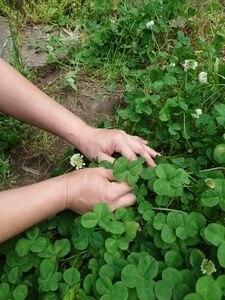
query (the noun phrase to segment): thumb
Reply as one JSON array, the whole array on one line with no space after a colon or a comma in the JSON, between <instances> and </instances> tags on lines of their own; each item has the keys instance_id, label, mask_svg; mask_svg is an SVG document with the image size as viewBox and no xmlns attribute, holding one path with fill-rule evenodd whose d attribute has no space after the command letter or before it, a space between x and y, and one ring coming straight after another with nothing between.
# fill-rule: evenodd
<instances>
[{"instance_id":1,"label":"thumb","mask_svg":"<svg viewBox=\"0 0 225 300\"><path fill-rule=\"evenodd\" d=\"M112 203L110 207L111 211L113 211L121 207L128 207L134 204L136 200L136 198L134 194L130 193L127 194L121 197L116 201Z\"/></svg>"},{"instance_id":2,"label":"thumb","mask_svg":"<svg viewBox=\"0 0 225 300\"><path fill-rule=\"evenodd\" d=\"M112 170L101 167L97 168L96 169L97 173L102 176L109 180L110 181L114 181L113 174Z\"/></svg>"}]
</instances>

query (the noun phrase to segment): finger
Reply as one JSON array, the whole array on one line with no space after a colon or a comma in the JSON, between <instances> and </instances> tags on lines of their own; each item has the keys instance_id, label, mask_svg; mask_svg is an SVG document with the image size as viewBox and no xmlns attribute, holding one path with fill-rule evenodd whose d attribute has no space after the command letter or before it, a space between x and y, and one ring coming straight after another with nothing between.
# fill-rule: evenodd
<instances>
[{"instance_id":1,"label":"finger","mask_svg":"<svg viewBox=\"0 0 225 300\"><path fill-rule=\"evenodd\" d=\"M145 146L146 151L154 158L158 155L162 155L161 154L157 152L153 149L147 146Z\"/></svg>"},{"instance_id":2,"label":"finger","mask_svg":"<svg viewBox=\"0 0 225 300\"><path fill-rule=\"evenodd\" d=\"M128 185L126 182L112 182L110 183L112 194L113 194L115 199L117 199L125 195L131 191L133 187Z\"/></svg>"},{"instance_id":3,"label":"finger","mask_svg":"<svg viewBox=\"0 0 225 300\"><path fill-rule=\"evenodd\" d=\"M113 202L110 206L111 211L113 211L117 209L117 208L124 207L128 207L134 204L136 200L136 198L134 194L130 193L126 195L122 197L121 197L117 200Z\"/></svg>"},{"instance_id":4,"label":"finger","mask_svg":"<svg viewBox=\"0 0 225 300\"><path fill-rule=\"evenodd\" d=\"M147 150L145 145L135 144L137 145L133 145L133 147L135 150L136 154L137 154L143 157L150 168L151 167L155 167L156 165L150 154Z\"/></svg>"},{"instance_id":5,"label":"finger","mask_svg":"<svg viewBox=\"0 0 225 300\"><path fill-rule=\"evenodd\" d=\"M148 141L138 136L130 136L132 137L137 141L142 143L143 144L147 145Z\"/></svg>"},{"instance_id":6,"label":"finger","mask_svg":"<svg viewBox=\"0 0 225 300\"><path fill-rule=\"evenodd\" d=\"M113 177L113 175L112 170L101 167L97 168L96 167L96 172L100 175L106 178L110 181L114 180Z\"/></svg>"},{"instance_id":7,"label":"finger","mask_svg":"<svg viewBox=\"0 0 225 300\"><path fill-rule=\"evenodd\" d=\"M111 163L113 163L115 159L116 158L114 158L111 156L103 153L98 156L100 162L101 161L106 160L110 162Z\"/></svg>"},{"instance_id":8,"label":"finger","mask_svg":"<svg viewBox=\"0 0 225 300\"><path fill-rule=\"evenodd\" d=\"M137 153L144 158L146 162L149 167L155 167L156 165L156 164L148 152L142 151L139 152L141 153Z\"/></svg>"},{"instance_id":9,"label":"finger","mask_svg":"<svg viewBox=\"0 0 225 300\"><path fill-rule=\"evenodd\" d=\"M124 144L122 145L120 145L120 150L119 152L128 159L131 160L136 160L136 158L137 158L135 153L127 143L128 142L124 142Z\"/></svg>"}]
</instances>

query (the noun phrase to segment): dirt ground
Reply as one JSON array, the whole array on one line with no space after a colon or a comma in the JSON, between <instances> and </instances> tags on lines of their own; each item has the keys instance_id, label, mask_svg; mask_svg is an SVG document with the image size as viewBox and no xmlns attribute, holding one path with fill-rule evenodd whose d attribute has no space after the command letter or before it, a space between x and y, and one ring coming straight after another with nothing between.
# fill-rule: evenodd
<instances>
[{"instance_id":1,"label":"dirt ground","mask_svg":"<svg viewBox=\"0 0 225 300\"><path fill-rule=\"evenodd\" d=\"M103 86L101 82L96 79L92 76L85 74L82 70L77 77L77 91L74 91L64 85L63 80L64 72L48 65L38 70L38 76L35 82L36 85L79 117L92 126L96 126L104 121L113 118L115 108L121 101L123 93L123 86L118 84L116 91L112 93L108 92L107 88ZM11 156L10 160L12 168L12 176L13 180L12 187L16 187L34 183L48 178L55 167L56 161L64 152L69 145L66 141L47 133L42 130L34 128L30 126L26 131L22 145L18 150L16 154Z\"/></svg>"}]
</instances>

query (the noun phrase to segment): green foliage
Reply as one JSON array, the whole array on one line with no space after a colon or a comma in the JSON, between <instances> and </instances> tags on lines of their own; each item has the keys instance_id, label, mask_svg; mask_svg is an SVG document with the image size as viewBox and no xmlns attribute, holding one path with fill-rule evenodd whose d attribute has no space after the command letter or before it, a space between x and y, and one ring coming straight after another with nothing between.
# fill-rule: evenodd
<instances>
[{"instance_id":1,"label":"green foliage","mask_svg":"<svg viewBox=\"0 0 225 300\"><path fill-rule=\"evenodd\" d=\"M0 155L5 153L8 150L15 151L15 150L19 145L21 141L23 131L25 126L20 122L17 120L8 117L1 113L0 114L0 133L1 131L0 140Z\"/></svg>"},{"instance_id":2,"label":"green foliage","mask_svg":"<svg viewBox=\"0 0 225 300\"><path fill-rule=\"evenodd\" d=\"M5 115L1 113L0 114L0 133L1 131L0 138L0 190L9 186L10 184L10 177L11 169L9 159L7 158L9 153L15 153L16 149L18 149L19 145L20 145L24 130L25 127L22 123L17 120L10 118Z\"/></svg>"},{"instance_id":3,"label":"green foliage","mask_svg":"<svg viewBox=\"0 0 225 300\"><path fill-rule=\"evenodd\" d=\"M207 212L204 213L204 203L201 210L193 199L182 209L182 197L189 193L199 193L199 189L205 190L205 186L199 185L197 191L194 183L201 180L201 172L195 174L195 178L188 172L173 163L165 162L162 156L156 168L152 169L145 166L142 159L131 162L120 156L112 166L114 176L124 181L128 180L130 173L136 177L133 190L137 198L137 205L131 208L119 208L115 213L111 212L106 204L97 204L93 211L78 217L68 212L62 213L29 230L17 239L15 243L6 242L0 249L0 253L5 256L6 260L1 272L1 283L0 287L8 297L31 297L31 295L43 295L47 300L50 295L64 299L85 299L90 296L96 299L110 299L114 297L121 299L201 299L211 299L212 295L217 299L221 299L224 289L223 277L225 242L225 228L222 224L206 222ZM155 188L155 182L162 181L160 188ZM164 203L161 198L170 199ZM180 202L180 210L176 209ZM216 271L215 277L210 275ZM173 189L180 192L170 192ZM221 176L219 171L217 176Z\"/></svg>"}]
</instances>

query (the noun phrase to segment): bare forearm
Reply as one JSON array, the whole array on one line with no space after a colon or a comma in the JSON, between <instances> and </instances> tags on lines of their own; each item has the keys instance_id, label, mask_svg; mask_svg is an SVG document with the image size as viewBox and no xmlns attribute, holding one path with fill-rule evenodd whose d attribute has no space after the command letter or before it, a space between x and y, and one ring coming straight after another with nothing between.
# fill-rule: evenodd
<instances>
[{"instance_id":1,"label":"bare forearm","mask_svg":"<svg viewBox=\"0 0 225 300\"><path fill-rule=\"evenodd\" d=\"M58 177L28 186L1 192L0 193L0 242L2 242L21 232L39 222L65 209L66 187L63 182L62 177Z\"/></svg>"},{"instance_id":2,"label":"bare forearm","mask_svg":"<svg viewBox=\"0 0 225 300\"><path fill-rule=\"evenodd\" d=\"M27 123L37 126L61 137L74 144L80 143L80 133L84 134L90 128L86 124L72 113L56 102L36 87L8 64L1 59L0 60L0 111L4 112L9 115L22 120Z\"/></svg>"}]
</instances>

